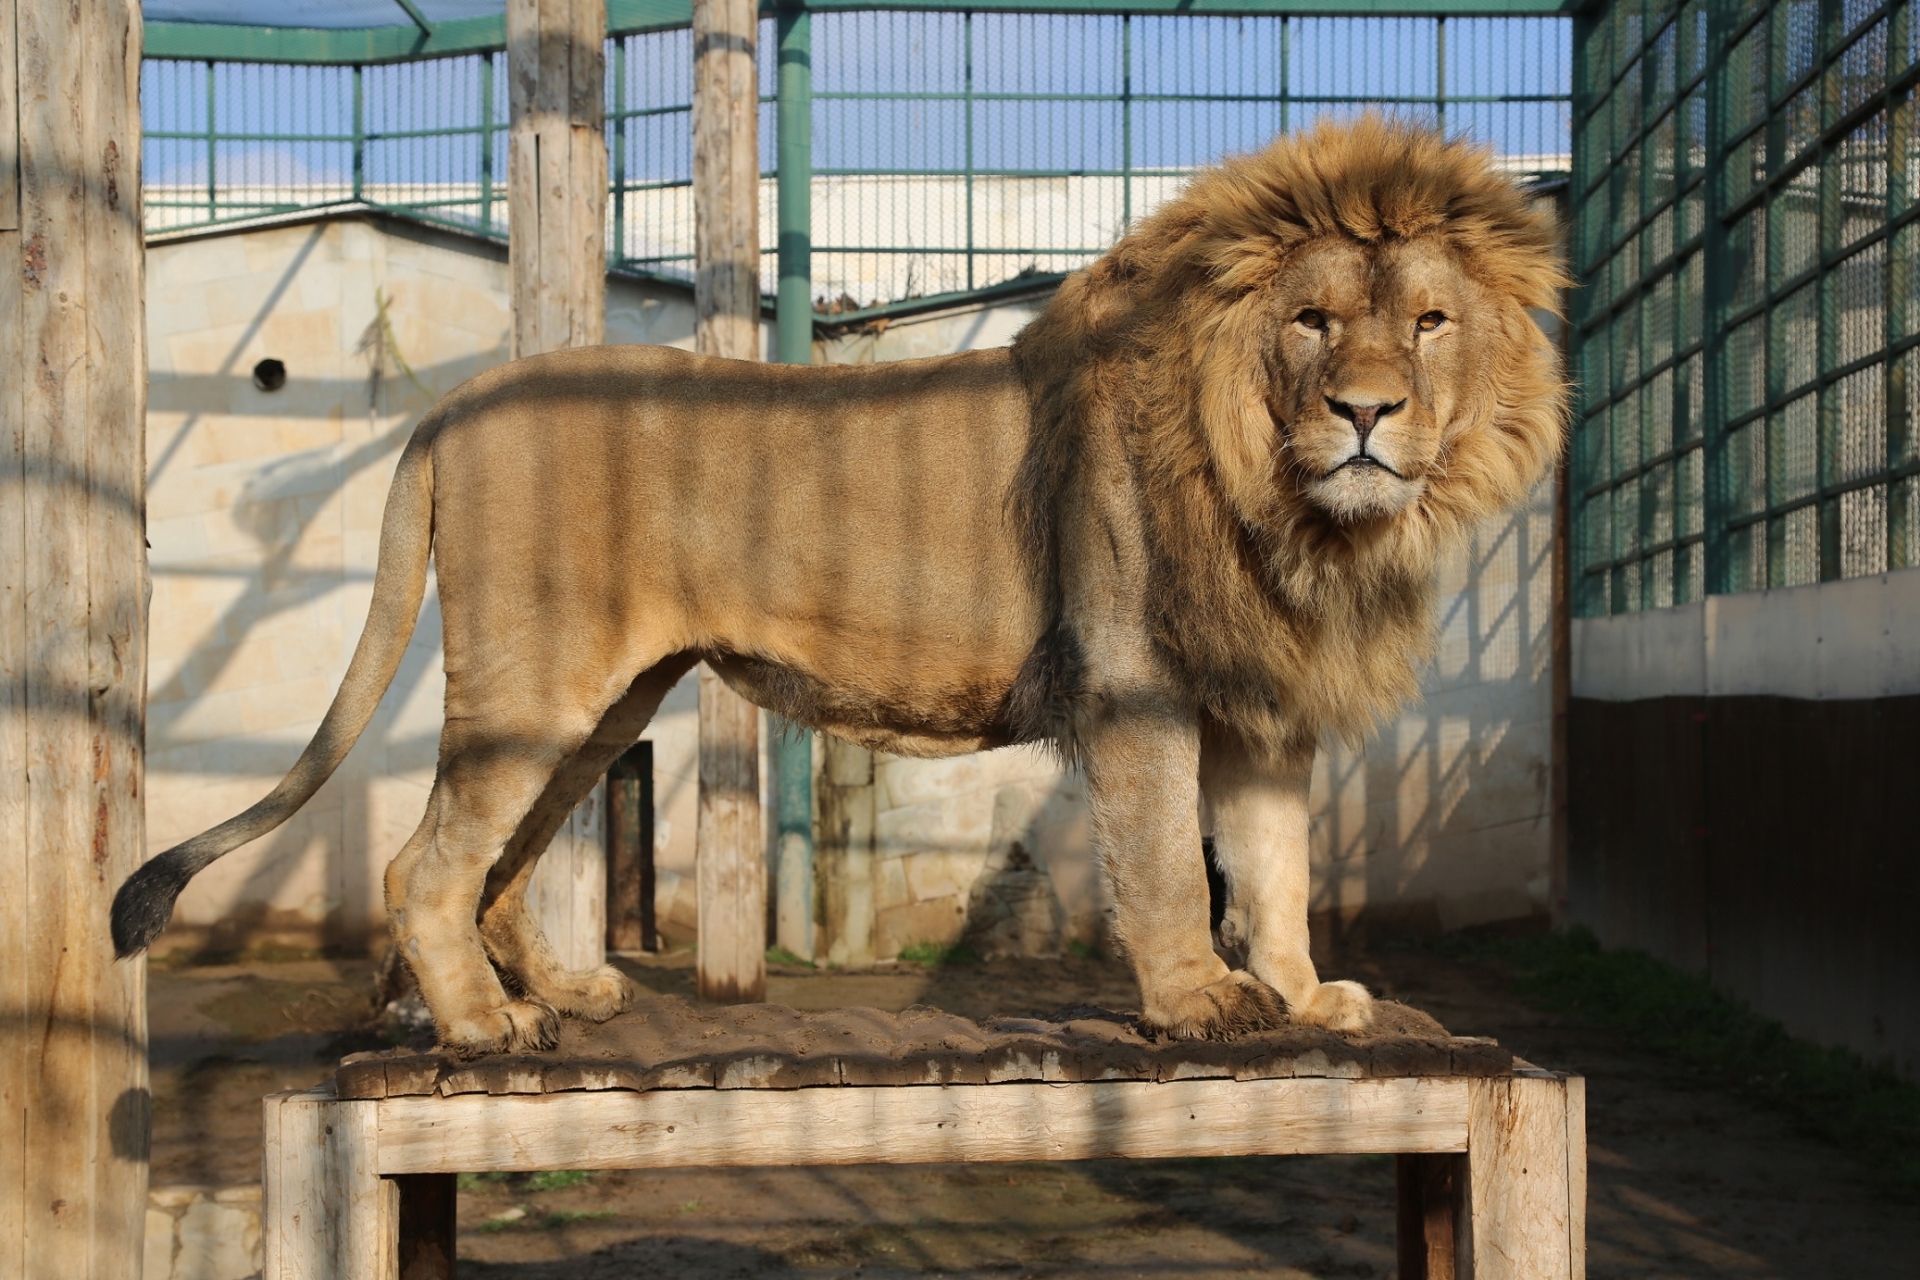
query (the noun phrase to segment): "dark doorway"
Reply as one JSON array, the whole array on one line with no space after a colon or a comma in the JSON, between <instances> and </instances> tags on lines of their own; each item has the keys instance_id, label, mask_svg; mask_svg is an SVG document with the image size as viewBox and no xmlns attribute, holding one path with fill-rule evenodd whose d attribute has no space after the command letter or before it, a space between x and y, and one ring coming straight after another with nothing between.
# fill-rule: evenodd
<instances>
[{"instance_id":1,"label":"dark doorway","mask_svg":"<svg viewBox=\"0 0 1920 1280\"><path fill-rule=\"evenodd\" d=\"M642 739L621 756L607 773L606 867L608 876L606 949L613 952L657 951L659 947L655 910L653 743Z\"/></svg>"}]
</instances>

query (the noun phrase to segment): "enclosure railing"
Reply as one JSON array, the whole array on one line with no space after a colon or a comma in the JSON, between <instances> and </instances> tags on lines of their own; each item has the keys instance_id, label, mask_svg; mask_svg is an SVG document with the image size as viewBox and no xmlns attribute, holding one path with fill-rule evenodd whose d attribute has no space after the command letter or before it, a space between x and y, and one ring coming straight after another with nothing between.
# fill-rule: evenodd
<instances>
[{"instance_id":1,"label":"enclosure railing","mask_svg":"<svg viewBox=\"0 0 1920 1280\"><path fill-rule=\"evenodd\" d=\"M781 244L812 308L841 321L1062 273L1088 262L1199 167L1323 115L1377 108L1424 119L1490 144L1510 167L1535 177L1563 174L1570 164L1571 28L1552 0L1486 0L1474 6L1237 0L862 5L829 1L765 9L761 42L764 291L776 292ZM151 23L143 79L149 231L161 233L336 206L373 206L494 236L505 235L506 100L504 30L499 19L472 19L433 27L309 33ZM612 0L607 59L611 266L689 279L692 247L690 106L692 54L684 2Z\"/></svg>"},{"instance_id":2,"label":"enclosure railing","mask_svg":"<svg viewBox=\"0 0 1920 1280\"><path fill-rule=\"evenodd\" d=\"M1920 565L1920 443L1913 424L1920 393L1920 307L1913 294L1920 196L1912 95L1920 77L1920 38L1907 0L1650 0L1612 5L1577 20L1574 202L1576 265L1585 287L1575 295L1574 348L1583 391L1573 459L1575 608L1587 616L1667 606L1715 593L1797 585Z\"/></svg>"}]
</instances>

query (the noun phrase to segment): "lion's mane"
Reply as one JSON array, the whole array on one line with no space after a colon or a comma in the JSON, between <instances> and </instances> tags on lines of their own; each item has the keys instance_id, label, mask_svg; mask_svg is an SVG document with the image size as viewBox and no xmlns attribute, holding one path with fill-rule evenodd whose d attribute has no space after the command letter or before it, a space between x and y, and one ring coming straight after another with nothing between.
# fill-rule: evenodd
<instances>
[{"instance_id":1,"label":"lion's mane","mask_svg":"<svg viewBox=\"0 0 1920 1280\"><path fill-rule=\"evenodd\" d=\"M1486 517L1519 504L1560 456L1568 394L1556 352L1526 311L1557 311L1565 277L1554 222L1478 148L1373 116L1347 125L1323 125L1203 174L1086 271L1071 276L1013 346L1033 403L1035 431L1018 499L1042 574L1058 569L1060 503L1075 500L1070 478L1093 437L1119 438L1133 461L1152 556L1150 614L1161 657L1207 715L1267 752L1299 753L1329 730L1354 739L1417 693L1419 669L1432 652L1436 561ZM1323 235L1379 245L1397 238L1442 237L1498 304L1498 315L1479 319L1496 344L1481 385L1457 389L1458 406L1422 498L1396 516L1342 526L1304 497L1276 414L1271 350L1278 319L1269 289L1292 248ZM1071 749L1072 637L1061 633L1051 645L1048 696L1027 696L1048 731Z\"/></svg>"}]
</instances>

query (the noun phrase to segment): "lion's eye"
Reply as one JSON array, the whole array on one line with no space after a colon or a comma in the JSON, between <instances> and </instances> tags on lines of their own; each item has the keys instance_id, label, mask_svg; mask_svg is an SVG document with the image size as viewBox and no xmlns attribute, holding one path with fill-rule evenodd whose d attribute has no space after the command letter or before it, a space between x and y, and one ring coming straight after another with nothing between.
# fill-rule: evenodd
<instances>
[{"instance_id":1,"label":"lion's eye","mask_svg":"<svg viewBox=\"0 0 1920 1280\"><path fill-rule=\"evenodd\" d=\"M1325 316L1316 309L1305 309L1296 316L1295 322L1305 328L1316 331L1324 330L1326 326Z\"/></svg>"},{"instance_id":2,"label":"lion's eye","mask_svg":"<svg viewBox=\"0 0 1920 1280\"><path fill-rule=\"evenodd\" d=\"M1429 332L1436 330L1447 322L1448 317L1440 311L1431 311L1419 317L1416 323L1418 331Z\"/></svg>"}]
</instances>

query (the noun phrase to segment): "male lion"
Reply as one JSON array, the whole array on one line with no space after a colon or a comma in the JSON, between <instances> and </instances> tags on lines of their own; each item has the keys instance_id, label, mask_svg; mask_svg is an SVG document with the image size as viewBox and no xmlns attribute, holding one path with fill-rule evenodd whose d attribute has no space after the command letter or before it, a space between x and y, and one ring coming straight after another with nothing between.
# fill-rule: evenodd
<instances>
[{"instance_id":1,"label":"male lion","mask_svg":"<svg viewBox=\"0 0 1920 1280\"><path fill-rule=\"evenodd\" d=\"M1146 1027L1176 1037L1227 1036L1291 1019L1348 1031L1368 1025L1371 999L1358 983L1319 981L1308 953L1308 778L1316 740L1327 730L1355 736L1411 695L1431 644L1435 559L1487 516L1521 501L1558 455L1566 396L1554 350L1527 310L1554 307L1564 281L1551 222L1475 148L1374 118L1321 127L1205 173L1090 268L1069 278L1011 348L876 366L799 367L715 360L647 346L568 350L519 361L471 379L425 416L402 455L388 499L370 616L343 683L317 734L282 783L247 812L158 856L121 888L112 923L123 956L152 942L189 877L224 852L273 830L318 790L369 721L408 644L433 554L444 616L446 703L437 774L421 825L385 873L390 924L448 1047L464 1054L553 1045L557 1012L604 1020L630 998L618 971L565 972L528 912L525 895L535 859L591 785L643 729L668 689L701 659L752 702L808 725L885 751L930 756L1047 740L1084 766L1095 838L1113 891L1115 935L1139 979ZM1213 948L1199 825L1205 797L1229 896L1220 941L1246 958L1231 970Z\"/></svg>"}]
</instances>

